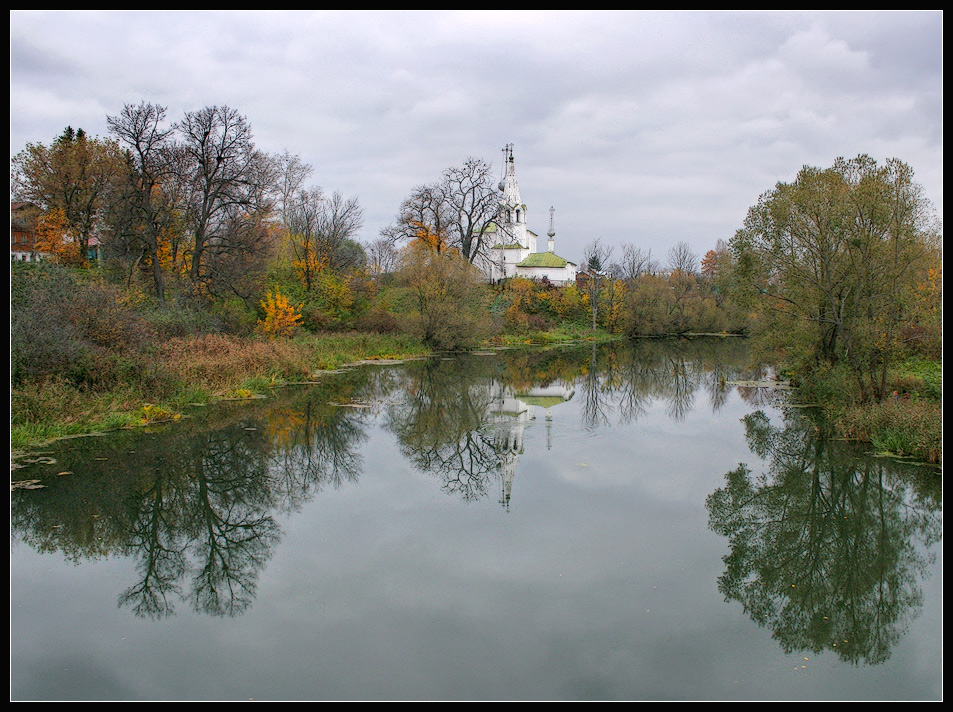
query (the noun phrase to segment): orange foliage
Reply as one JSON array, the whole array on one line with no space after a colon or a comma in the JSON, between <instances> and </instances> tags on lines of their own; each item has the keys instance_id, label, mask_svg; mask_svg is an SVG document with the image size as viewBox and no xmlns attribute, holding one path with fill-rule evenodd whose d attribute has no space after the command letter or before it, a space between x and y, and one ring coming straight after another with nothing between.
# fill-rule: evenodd
<instances>
[{"instance_id":1,"label":"orange foliage","mask_svg":"<svg viewBox=\"0 0 953 712\"><path fill-rule=\"evenodd\" d=\"M86 263L86 256L82 254L79 243L71 235L68 221L65 213L61 208L56 208L38 218L36 228L36 240L35 245L37 252L48 254L52 260L60 264L73 265L82 265Z\"/></svg>"},{"instance_id":2,"label":"orange foliage","mask_svg":"<svg viewBox=\"0 0 953 712\"><path fill-rule=\"evenodd\" d=\"M416 221L412 224L416 227L414 242L411 244L421 244L439 253L446 251L448 248L445 231L441 230L435 232L431 227Z\"/></svg>"}]
</instances>

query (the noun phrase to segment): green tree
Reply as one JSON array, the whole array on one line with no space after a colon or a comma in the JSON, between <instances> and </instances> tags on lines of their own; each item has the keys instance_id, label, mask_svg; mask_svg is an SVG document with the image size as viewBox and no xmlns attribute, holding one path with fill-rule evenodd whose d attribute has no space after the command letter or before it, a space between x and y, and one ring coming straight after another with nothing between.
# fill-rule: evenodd
<instances>
[{"instance_id":1,"label":"green tree","mask_svg":"<svg viewBox=\"0 0 953 712\"><path fill-rule=\"evenodd\" d=\"M454 248L436 250L426 240L418 239L404 249L400 280L412 296L414 311L412 317L418 336L434 349L459 349L471 346L487 335L489 327L488 307L484 302L485 292L482 288L482 274Z\"/></svg>"},{"instance_id":2,"label":"green tree","mask_svg":"<svg viewBox=\"0 0 953 712\"><path fill-rule=\"evenodd\" d=\"M731 242L741 289L735 292L758 312L762 324L761 335L769 345L782 350L794 367L808 372L842 365L848 369L862 399L883 397L888 366L901 352L899 339L901 327L911 314L910 283L916 280L918 265L928 258L930 244L939 239L933 211L913 178L912 168L893 158L881 166L866 154L850 160L838 159L830 169L804 166L793 183L782 183L762 195Z\"/></svg>"}]
</instances>

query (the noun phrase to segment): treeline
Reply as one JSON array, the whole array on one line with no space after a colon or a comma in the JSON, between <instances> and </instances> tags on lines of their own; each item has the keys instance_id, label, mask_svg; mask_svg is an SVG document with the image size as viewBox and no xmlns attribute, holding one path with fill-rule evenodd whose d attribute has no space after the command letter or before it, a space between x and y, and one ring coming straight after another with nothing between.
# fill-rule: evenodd
<instances>
[{"instance_id":1,"label":"treeline","mask_svg":"<svg viewBox=\"0 0 953 712\"><path fill-rule=\"evenodd\" d=\"M358 200L311 183L315 169L288 151L273 156L256 149L249 120L229 107L203 107L171 122L164 107L141 101L107 117L110 136L103 139L69 127L49 144L28 144L11 163L13 198L32 205L37 249L49 257L40 265L18 265L11 273L11 372L13 388L36 395L47 382L98 393L135 384L136 394L184 392L182 372L169 380L167 347L177 338L202 341L193 351L233 349L223 360L237 365L253 350L250 371L297 378L316 365L307 338L328 332L387 335L409 349L456 350L496 342L612 336L636 338L692 333L727 333L748 335L757 355L777 364L818 401L856 406L922 396L929 391L908 364L938 363L942 354L942 231L909 166L894 159L881 165L864 155L824 169L805 167L793 183L781 183L761 196L734 237L719 240L702 256L679 241L661 259L634 245L606 246L596 239L585 247L577 283L559 286L517 277L491 285L484 277L501 198L488 163L471 157L432 183L412 188L391 225L373 240L362 244L363 211ZM285 354L269 366L262 353ZM868 427L854 417L854 435ZM264 336L269 349L249 346Z\"/></svg>"}]
</instances>

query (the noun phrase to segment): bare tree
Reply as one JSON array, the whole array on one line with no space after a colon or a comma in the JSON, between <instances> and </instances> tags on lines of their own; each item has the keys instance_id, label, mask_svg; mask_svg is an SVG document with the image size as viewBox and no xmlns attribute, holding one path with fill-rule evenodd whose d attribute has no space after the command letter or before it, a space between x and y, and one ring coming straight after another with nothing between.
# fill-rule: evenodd
<instances>
[{"instance_id":1,"label":"bare tree","mask_svg":"<svg viewBox=\"0 0 953 712\"><path fill-rule=\"evenodd\" d=\"M408 243L422 234L440 237L448 246L456 248L470 263L479 263L488 248L487 242L491 225L497 220L499 207L499 194L495 186L489 164L479 159L467 158L461 166L448 168L439 182L417 187L402 204L396 223L382 231L381 236L395 244Z\"/></svg>"},{"instance_id":2,"label":"bare tree","mask_svg":"<svg viewBox=\"0 0 953 712\"><path fill-rule=\"evenodd\" d=\"M199 281L202 275L203 261L210 242L222 236L234 208L239 207L247 213L269 208L267 201L269 182L275 178L264 155L256 151L252 139L251 127L246 118L227 106L213 106L187 113L177 127L181 134L184 148L191 160L188 176L192 191L190 210L190 221L194 240L190 276L193 281Z\"/></svg>"},{"instance_id":3,"label":"bare tree","mask_svg":"<svg viewBox=\"0 0 953 712\"><path fill-rule=\"evenodd\" d=\"M442 187L451 218L449 228L451 244L459 248L462 255L472 263L485 252L488 229L497 220L499 207L499 197L490 170L490 165L482 160L471 157L467 159L462 166L449 168L444 173Z\"/></svg>"},{"instance_id":4,"label":"bare tree","mask_svg":"<svg viewBox=\"0 0 953 712\"><path fill-rule=\"evenodd\" d=\"M623 245L621 259L618 264L619 277L630 284L634 283L636 279L643 274L653 274L658 271L658 263L651 255L651 250L644 251L631 245Z\"/></svg>"},{"instance_id":5,"label":"bare tree","mask_svg":"<svg viewBox=\"0 0 953 712\"><path fill-rule=\"evenodd\" d=\"M693 275L697 273L698 257L691 249L687 243L683 241L676 244L668 253L668 263L669 269L673 272L678 271L685 275Z\"/></svg>"},{"instance_id":6,"label":"bare tree","mask_svg":"<svg viewBox=\"0 0 953 712\"><path fill-rule=\"evenodd\" d=\"M110 130L127 150L128 173L129 180L124 190L124 217L119 223L120 234L113 237L129 241L142 240L142 251L150 257L152 275L156 296L164 302L165 290L159 255L160 235L172 224L180 207L178 189L178 155L173 141L174 127L166 125L166 108L141 101L138 105L126 104L119 116L107 116L107 123Z\"/></svg>"},{"instance_id":7,"label":"bare tree","mask_svg":"<svg viewBox=\"0 0 953 712\"><path fill-rule=\"evenodd\" d=\"M336 269L345 269L355 267L355 256L357 252L352 248L363 225L363 211L356 197L346 197L337 191L322 202L322 209L319 214L318 235L328 251L330 265ZM363 255L362 248L359 253Z\"/></svg>"},{"instance_id":8,"label":"bare tree","mask_svg":"<svg viewBox=\"0 0 953 712\"><path fill-rule=\"evenodd\" d=\"M287 150L274 158L276 174L277 206L283 225L287 228L289 220L289 211L295 202L300 191L304 189L304 184L313 172L313 167L303 161L298 155L289 153Z\"/></svg>"},{"instance_id":9,"label":"bare tree","mask_svg":"<svg viewBox=\"0 0 953 712\"><path fill-rule=\"evenodd\" d=\"M385 237L382 236L367 246L366 251L370 270L376 280L380 280L382 276L396 271L400 263L400 258L399 253L392 242Z\"/></svg>"},{"instance_id":10,"label":"bare tree","mask_svg":"<svg viewBox=\"0 0 953 712\"><path fill-rule=\"evenodd\" d=\"M606 281L606 269L612 256L612 249L601 244L601 240L597 239L585 247L583 255L583 263L588 276L586 287L589 296L592 316L592 326L594 333L597 328L597 318L598 302Z\"/></svg>"}]
</instances>

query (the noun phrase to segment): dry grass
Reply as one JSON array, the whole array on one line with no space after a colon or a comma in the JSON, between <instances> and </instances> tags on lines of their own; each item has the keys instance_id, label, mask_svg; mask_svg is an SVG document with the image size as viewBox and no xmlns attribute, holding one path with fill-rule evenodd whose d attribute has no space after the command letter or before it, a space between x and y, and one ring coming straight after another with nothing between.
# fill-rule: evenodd
<instances>
[{"instance_id":1,"label":"dry grass","mask_svg":"<svg viewBox=\"0 0 953 712\"><path fill-rule=\"evenodd\" d=\"M311 355L308 349L299 343L283 339L242 339L224 335L203 335L170 339L161 346L160 353L163 368L175 379L188 387L207 390L212 393L222 393L249 379L299 380L308 375Z\"/></svg>"}]
</instances>

